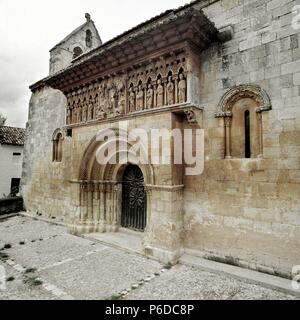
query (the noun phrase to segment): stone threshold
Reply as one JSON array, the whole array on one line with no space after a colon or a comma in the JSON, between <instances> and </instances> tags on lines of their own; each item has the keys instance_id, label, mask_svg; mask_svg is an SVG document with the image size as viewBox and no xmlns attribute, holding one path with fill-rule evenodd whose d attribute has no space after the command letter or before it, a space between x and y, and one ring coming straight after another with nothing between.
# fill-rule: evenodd
<instances>
[{"instance_id":1,"label":"stone threshold","mask_svg":"<svg viewBox=\"0 0 300 320\"><path fill-rule=\"evenodd\" d=\"M81 237L87 239L91 241L95 241L104 245L105 245L128 252L129 253L134 253L139 255L144 256L142 243L143 237L143 233L129 230L122 228L121 227L117 233L93 233L81 235Z\"/></svg>"},{"instance_id":2,"label":"stone threshold","mask_svg":"<svg viewBox=\"0 0 300 320\"><path fill-rule=\"evenodd\" d=\"M223 274L244 282L265 287L272 290L276 290L296 297L300 299L300 290L293 289L291 280L244 268L206 259L200 256L198 251L185 249L185 252L179 260L179 264L198 268L204 271L219 274L217 275ZM130 253L134 253L149 259L160 261L153 257L145 255L142 244L143 237L143 233L129 230L121 227L117 233L94 233L81 235L80 237L91 241L100 243L107 246ZM70 226L65 223L42 217L26 212L21 212L16 215L19 215L46 222L51 224L68 227Z\"/></svg>"}]
</instances>

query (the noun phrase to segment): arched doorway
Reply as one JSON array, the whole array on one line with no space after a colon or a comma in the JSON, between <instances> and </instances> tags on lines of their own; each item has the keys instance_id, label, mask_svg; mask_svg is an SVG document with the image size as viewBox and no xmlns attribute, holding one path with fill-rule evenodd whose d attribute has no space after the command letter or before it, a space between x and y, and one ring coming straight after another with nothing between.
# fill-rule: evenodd
<instances>
[{"instance_id":1,"label":"arched doorway","mask_svg":"<svg viewBox=\"0 0 300 320\"><path fill-rule=\"evenodd\" d=\"M135 165L129 165L125 170L123 175L122 188L122 208L121 225L122 227L142 232L145 230L147 221L147 205L143 174L139 167Z\"/></svg>"}]
</instances>

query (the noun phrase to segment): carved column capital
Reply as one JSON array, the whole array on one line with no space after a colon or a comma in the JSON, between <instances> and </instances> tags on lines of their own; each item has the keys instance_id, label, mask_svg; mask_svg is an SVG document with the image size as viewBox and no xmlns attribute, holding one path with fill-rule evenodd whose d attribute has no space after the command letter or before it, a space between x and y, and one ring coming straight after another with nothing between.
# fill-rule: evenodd
<instances>
[{"instance_id":1,"label":"carved column capital","mask_svg":"<svg viewBox=\"0 0 300 320\"><path fill-rule=\"evenodd\" d=\"M118 184L120 183L116 184L113 186L113 190L117 193L121 190L122 186L122 184Z\"/></svg>"},{"instance_id":2,"label":"carved column capital","mask_svg":"<svg viewBox=\"0 0 300 320\"><path fill-rule=\"evenodd\" d=\"M93 182L89 182L91 183L88 183L88 190L86 191L90 192L94 192L95 190L95 184Z\"/></svg>"},{"instance_id":3,"label":"carved column capital","mask_svg":"<svg viewBox=\"0 0 300 320\"><path fill-rule=\"evenodd\" d=\"M228 117L232 118L232 112L228 111L224 112L219 112L215 113L215 117L218 118L224 118Z\"/></svg>"},{"instance_id":4,"label":"carved column capital","mask_svg":"<svg viewBox=\"0 0 300 320\"><path fill-rule=\"evenodd\" d=\"M268 106L261 106L256 109L256 113L259 114L263 113L261 112L266 112L272 110L272 106L270 105L266 105Z\"/></svg>"},{"instance_id":5,"label":"carved column capital","mask_svg":"<svg viewBox=\"0 0 300 320\"><path fill-rule=\"evenodd\" d=\"M100 182L98 186L99 193L100 191L101 193L105 191L105 184L101 182Z\"/></svg>"},{"instance_id":6,"label":"carved column capital","mask_svg":"<svg viewBox=\"0 0 300 320\"><path fill-rule=\"evenodd\" d=\"M232 117L224 117L224 123L225 127L231 127L232 123Z\"/></svg>"},{"instance_id":7,"label":"carved column capital","mask_svg":"<svg viewBox=\"0 0 300 320\"><path fill-rule=\"evenodd\" d=\"M148 196L151 196L152 194L153 187L148 185L145 186L145 191Z\"/></svg>"},{"instance_id":8,"label":"carved column capital","mask_svg":"<svg viewBox=\"0 0 300 320\"><path fill-rule=\"evenodd\" d=\"M88 183L86 182L81 182L80 185L80 190L84 192L87 192L88 190Z\"/></svg>"}]
</instances>

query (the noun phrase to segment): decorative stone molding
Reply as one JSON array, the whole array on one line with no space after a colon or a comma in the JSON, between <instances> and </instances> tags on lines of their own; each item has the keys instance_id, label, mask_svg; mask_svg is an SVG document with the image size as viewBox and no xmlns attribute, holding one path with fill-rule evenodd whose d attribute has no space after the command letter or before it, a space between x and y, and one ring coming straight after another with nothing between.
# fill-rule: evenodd
<instances>
[{"instance_id":1,"label":"decorative stone molding","mask_svg":"<svg viewBox=\"0 0 300 320\"><path fill-rule=\"evenodd\" d=\"M88 123L92 121L110 120L114 118L122 117L127 114L132 114L138 112L160 108L167 106L186 103L187 99L187 74L186 59L184 54L177 54L173 53L168 56L162 56L155 60L151 60L141 66L135 67L121 75L110 75L101 79L94 83L72 91L67 94L66 125Z\"/></svg>"},{"instance_id":2,"label":"decorative stone molding","mask_svg":"<svg viewBox=\"0 0 300 320\"><path fill-rule=\"evenodd\" d=\"M184 185L171 186L157 185L145 185L146 191L153 191L153 190L157 191L174 192L179 191L183 189L184 189Z\"/></svg>"},{"instance_id":3,"label":"decorative stone molding","mask_svg":"<svg viewBox=\"0 0 300 320\"><path fill-rule=\"evenodd\" d=\"M64 140L65 135L63 130L59 128L55 130L52 136L52 141L57 141L59 139Z\"/></svg>"},{"instance_id":4,"label":"decorative stone molding","mask_svg":"<svg viewBox=\"0 0 300 320\"><path fill-rule=\"evenodd\" d=\"M270 99L266 91L259 86L255 85L247 84L249 85L242 85L234 87L224 94L218 106L218 110L215 114L216 118L232 116L232 108L237 101L244 98L250 98L256 101L261 106L257 110L258 114L260 112L268 111L272 110L272 107Z\"/></svg>"},{"instance_id":5,"label":"decorative stone molding","mask_svg":"<svg viewBox=\"0 0 300 320\"><path fill-rule=\"evenodd\" d=\"M144 57L152 58L157 52L170 51L176 52L177 49L184 47L188 43L192 44L197 47L200 51L205 50L213 42L217 40L218 31L213 22L208 19L202 10L198 10L189 6L183 7L178 10L171 10L160 16L159 18L144 24L139 28L135 28L93 50L76 58L70 67L42 80L31 86L32 91L38 90L41 86L48 85L56 89L66 92L72 88L77 88L88 81L92 83L96 81L104 73L113 73L124 67L129 68L132 63L138 64L143 62Z\"/></svg>"},{"instance_id":6,"label":"decorative stone molding","mask_svg":"<svg viewBox=\"0 0 300 320\"><path fill-rule=\"evenodd\" d=\"M233 111L233 107L238 101L242 99L249 98L256 102L259 107L254 110L257 114L258 128L258 133L259 151L257 157L262 159L263 155L263 136L262 121L262 117L261 113L263 112L272 110L271 102L269 97L265 90L263 90L260 86L248 84L249 85L242 85L234 87L224 94L218 106L218 110L215 114L215 118L224 118L225 149L225 159L232 159L232 154L231 150L232 144L231 138L232 132L232 121L234 116Z\"/></svg>"},{"instance_id":7,"label":"decorative stone molding","mask_svg":"<svg viewBox=\"0 0 300 320\"><path fill-rule=\"evenodd\" d=\"M215 112L215 117L218 118L231 118L232 116L232 112L217 112L216 114Z\"/></svg>"},{"instance_id":8,"label":"decorative stone molding","mask_svg":"<svg viewBox=\"0 0 300 320\"><path fill-rule=\"evenodd\" d=\"M138 116L152 115L160 113L171 112L175 114L180 114L186 116L184 111L188 109L192 109L194 113L198 116L198 125L202 128L202 120L203 108L201 108L192 103L184 103L180 104L176 104L168 106L164 106L160 108L149 109L145 109L141 111L138 111L122 115L122 120L129 120L133 119ZM120 116L115 118L98 120L93 120L82 123L67 125L64 128L65 130L75 128L87 126L92 126L96 124L111 122L109 123L114 123L112 122L118 123L120 120Z\"/></svg>"}]
</instances>

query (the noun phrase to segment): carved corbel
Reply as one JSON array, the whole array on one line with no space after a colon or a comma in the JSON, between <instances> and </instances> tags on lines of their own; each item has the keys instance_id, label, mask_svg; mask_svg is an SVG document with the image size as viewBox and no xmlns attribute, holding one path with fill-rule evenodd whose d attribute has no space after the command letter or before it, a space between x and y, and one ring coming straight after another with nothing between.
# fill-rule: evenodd
<instances>
[{"instance_id":1,"label":"carved corbel","mask_svg":"<svg viewBox=\"0 0 300 320\"><path fill-rule=\"evenodd\" d=\"M191 125L199 125L201 128L202 126L202 120L203 110L198 109L194 108L187 108L189 109L185 109L184 112L188 122Z\"/></svg>"},{"instance_id":2,"label":"carved corbel","mask_svg":"<svg viewBox=\"0 0 300 320\"><path fill-rule=\"evenodd\" d=\"M186 110L184 111L188 122L190 123L188 124L197 124L197 120L195 112L191 109Z\"/></svg>"}]
</instances>

